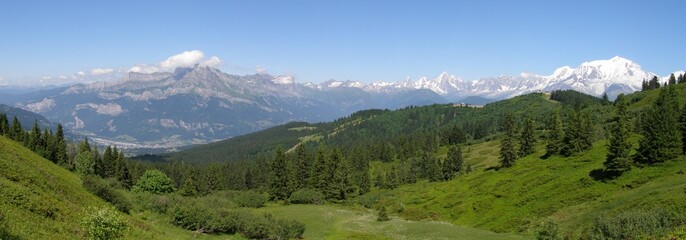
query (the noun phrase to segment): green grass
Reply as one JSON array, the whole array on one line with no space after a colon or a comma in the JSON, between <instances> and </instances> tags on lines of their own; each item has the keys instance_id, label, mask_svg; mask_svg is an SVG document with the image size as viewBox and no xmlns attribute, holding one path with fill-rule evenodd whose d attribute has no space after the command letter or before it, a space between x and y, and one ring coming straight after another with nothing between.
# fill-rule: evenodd
<instances>
[{"instance_id":1,"label":"green grass","mask_svg":"<svg viewBox=\"0 0 686 240\"><path fill-rule=\"evenodd\" d=\"M374 190L371 194L378 194L382 196L381 204L394 206L402 204L404 208L401 214L404 218L416 220L427 219L448 221L458 225L487 229L497 232L514 232L522 234L532 234L542 221L549 220L559 222L564 233L576 238L591 224L594 217L602 213L610 213L633 208L670 208L675 206L686 206L686 159L682 158L659 165L642 168L635 168L616 179L605 182L595 180L590 173L602 167L606 152L605 141L597 142L592 149L580 155L567 158L555 157L543 160L539 157L544 153L543 145L539 146L535 154L518 160L515 167L504 169L487 168L497 165L498 146L496 140L466 147L465 160L481 169L470 174L462 175L451 181L434 183L423 181L416 184L403 186L391 191L382 191ZM685 211L682 207L676 211Z\"/></svg>"},{"instance_id":2,"label":"green grass","mask_svg":"<svg viewBox=\"0 0 686 240\"><path fill-rule=\"evenodd\" d=\"M376 211L335 205L279 205L273 204L259 210L280 217L301 221L306 224L305 239L525 239L520 236L512 234L501 234L479 229L457 226L446 222L430 221L411 221L393 216L391 220L386 222L376 222L377 215Z\"/></svg>"}]
</instances>

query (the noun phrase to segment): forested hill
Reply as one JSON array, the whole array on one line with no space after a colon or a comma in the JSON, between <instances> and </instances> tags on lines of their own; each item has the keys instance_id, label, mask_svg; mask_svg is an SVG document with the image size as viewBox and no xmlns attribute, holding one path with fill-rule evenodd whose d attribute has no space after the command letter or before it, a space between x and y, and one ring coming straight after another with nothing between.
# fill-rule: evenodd
<instances>
[{"instance_id":1,"label":"forested hill","mask_svg":"<svg viewBox=\"0 0 686 240\"><path fill-rule=\"evenodd\" d=\"M419 107L409 107L395 111L385 110L364 110L332 122L312 124L301 122L286 124L258 132L226 140L199 146L163 157L166 159L197 163L218 162L231 162L250 159L261 153L272 155L274 150L279 146L288 150L299 144L308 144L315 145L321 143L343 147L368 146L381 149L386 142L395 146L420 147L426 143L413 143L430 135L440 136L436 141L464 142L468 140L479 140L497 132L504 113L511 112L518 118L530 118L539 123L546 122L553 110L560 107L559 102L550 99L550 93L532 93L480 106L453 104L441 104ZM587 105L601 105L601 99L573 91L559 91L560 100L573 107L580 98ZM414 151L407 149L408 154Z\"/></svg>"}]
</instances>

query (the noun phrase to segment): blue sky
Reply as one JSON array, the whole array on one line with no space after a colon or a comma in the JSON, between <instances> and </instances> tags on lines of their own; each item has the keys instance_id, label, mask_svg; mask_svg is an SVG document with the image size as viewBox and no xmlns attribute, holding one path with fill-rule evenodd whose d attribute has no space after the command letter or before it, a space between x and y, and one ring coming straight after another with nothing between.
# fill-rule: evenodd
<instances>
[{"instance_id":1,"label":"blue sky","mask_svg":"<svg viewBox=\"0 0 686 240\"><path fill-rule=\"evenodd\" d=\"M396 81L408 77L435 76L444 71L471 80L486 76L513 75L526 72L548 75L564 64L574 67L585 61L622 56L641 64L644 69L662 75L686 68L684 44L686 40L686 1L543 1L347 1L62 1L17 1L1 0L0 8L0 82L29 83L47 76L57 84L60 80L56 76L68 76L98 68L126 71L136 64L155 65L171 56L190 50L201 50L206 60L215 55L223 62L218 67L227 73L252 74L259 65L273 75L294 74L298 82L321 82L331 79L370 82L379 80Z\"/></svg>"}]
</instances>

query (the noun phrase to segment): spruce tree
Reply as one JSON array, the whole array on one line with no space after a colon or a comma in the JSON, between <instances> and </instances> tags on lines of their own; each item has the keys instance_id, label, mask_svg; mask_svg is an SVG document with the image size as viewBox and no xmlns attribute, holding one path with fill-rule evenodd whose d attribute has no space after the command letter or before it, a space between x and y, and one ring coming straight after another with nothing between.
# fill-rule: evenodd
<instances>
[{"instance_id":1,"label":"spruce tree","mask_svg":"<svg viewBox=\"0 0 686 240\"><path fill-rule=\"evenodd\" d=\"M179 190L180 194L183 196L197 196L198 194L198 188L193 179L192 176L187 176L183 184Z\"/></svg>"},{"instance_id":2,"label":"spruce tree","mask_svg":"<svg viewBox=\"0 0 686 240\"><path fill-rule=\"evenodd\" d=\"M295 159L295 167L291 175L294 179L292 181L294 184L293 188L297 190L298 189L306 188L308 183L310 180L310 176L312 169L313 162L311 157L307 149L303 144L299 144L294 151L296 152Z\"/></svg>"},{"instance_id":3,"label":"spruce tree","mask_svg":"<svg viewBox=\"0 0 686 240\"><path fill-rule=\"evenodd\" d=\"M14 116L10 132L10 138L15 141L20 143L24 141L23 136L24 138L24 131L19 120L18 120L17 116Z\"/></svg>"},{"instance_id":4,"label":"spruce tree","mask_svg":"<svg viewBox=\"0 0 686 240\"><path fill-rule=\"evenodd\" d=\"M124 156L123 151L122 151L117 154L116 154L118 150L117 151L116 146L113 151L117 157L116 162L116 166L117 170L116 173L116 177L124 187L128 189L132 187L133 185L128 166Z\"/></svg>"},{"instance_id":5,"label":"spruce tree","mask_svg":"<svg viewBox=\"0 0 686 240\"><path fill-rule=\"evenodd\" d=\"M460 145L456 145L450 147L448 151L447 158L444 160L442 169L443 171L443 180L450 180L458 173L462 170L463 160L462 151Z\"/></svg>"},{"instance_id":6,"label":"spruce tree","mask_svg":"<svg viewBox=\"0 0 686 240\"><path fill-rule=\"evenodd\" d=\"M677 81L675 75L672 73L669 78L668 83L669 85L673 85L677 83Z\"/></svg>"},{"instance_id":7,"label":"spruce tree","mask_svg":"<svg viewBox=\"0 0 686 240\"><path fill-rule=\"evenodd\" d=\"M685 104L681 111L679 121L679 125L681 133L682 139L682 154L686 154L686 106Z\"/></svg>"},{"instance_id":8,"label":"spruce tree","mask_svg":"<svg viewBox=\"0 0 686 240\"><path fill-rule=\"evenodd\" d=\"M58 123L56 130L55 136L56 140L56 162L61 165L63 165L67 164L68 158L67 153L67 149L66 143L64 137L64 133L62 125Z\"/></svg>"},{"instance_id":9,"label":"spruce tree","mask_svg":"<svg viewBox=\"0 0 686 240\"><path fill-rule=\"evenodd\" d=\"M398 173L397 169L394 164L391 169L387 175L387 184L389 189L394 189L401 185L400 184L398 178Z\"/></svg>"},{"instance_id":10,"label":"spruce tree","mask_svg":"<svg viewBox=\"0 0 686 240\"><path fill-rule=\"evenodd\" d=\"M616 104L616 119L611 128L607 155L604 163L605 171L615 174L620 174L630 170L632 162L629 154L631 149L631 145L628 140L630 136L630 129L629 118L627 110L627 102L623 94L620 94L617 99Z\"/></svg>"},{"instance_id":11,"label":"spruce tree","mask_svg":"<svg viewBox=\"0 0 686 240\"><path fill-rule=\"evenodd\" d=\"M38 152L41 145L42 145L41 140L42 142L41 135L41 130L37 119L36 119L32 128L29 134L29 138L28 142L29 142L28 146L26 146L34 152Z\"/></svg>"},{"instance_id":12,"label":"spruce tree","mask_svg":"<svg viewBox=\"0 0 686 240\"><path fill-rule=\"evenodd\" d=\"M325 195L330 199L338 200L340 201L344 200L352 193L354 189L351 183L351 168L348 160L344 157L339 148L333 148L330 157L331 170L333 170L332 178L328 182L327 186L324 190Z\"/></svg>"},{"instance_id":13,"label":"spruce tree","mask_svg":"<svg viewBox=\"0 0 686 240\"><path fill-rule=\"evenodd\" d=\"M537 140L535 133L534 120L527 118L524 123L520 137L520 141L519 156L522 157L527 156L535 152L535 148Z\"/></svg>"},{"instance_id":14,"label":"spruce tree","mask_svg":"<svg viewBox=\"0 0 686 240\"><path fill-rule=\"evenodd\" d=\"M377 221L382 222L391 220L390 219L386 210L385 206L382 206L378 214Z\"/></svg>"},{"instance_id":15,"label":"spruce tree","mask_svg":"<svg viewBox=\"0 0 686 240\"><path fill-rule=\"evenodd\" d=\"M269 193L272 199L277 200L284 200L288 198L287 174L286 170L287 166L285 154L281 148L279 148L275 151L275 155L273 159L270 163L269 180Z\"/></svg>"},{"instance_id":16,"label":"spruce tree","mask_svg":"<svg viewBox=\"0 0 686 240\"><path fill-rule=\"evenodd\" d=\"M678 78L678 82L679 84L682 83L686 82L686 76L685 78L684 74L680 74Z\"/></svg>"},{"instance_id":17,"label":"spruce tree","mask_svg":"<svg viewBox=\"0 0 686 240\"><path fill-rule=\"evenodd\" d=\"M375 184L374 184L377 189L381 189L386 188L386 179L385 175L381 172L380 172L376 175L375 180Z\"/></svg>"},{"instance_id":18,"label":"spruce tree","mask_svg":"<svg viewBox=\"0 0 686 240\"><path fill-rule=\"evenodd\" d=\"M111 146L108 145L105 150L101 164L100 171L103 177L106 178L114 176L115 170L115 166L114 168L116 157L117 159L117 153L113 153Z\"/></svg>"},{"instance_id":19,"label":"spruce tree","mask_svg":"<svg viewBox=\"0 0 686 240\"><path fill-rule=\"evenodd\" d=\"M567 125L563 140L563 147L560 153L565 156L570 156L587 150L591 148L593 143L593 135L594 125L589 114L576 111L574 111L571 115Z\"/></svg>"},{"instance_id":20,"label":"spruce tree","mask_svg":"<svg viewBox=\"0 0 686 240\"><path fill-rule=\"evenodd\" d=\"M516 134L516 129L513 115L510 113L506 113L503 122L503 128L504 136L500 143L500 162L502 167L510 167L514 165L518 157L517 155L515 138Z\"/></svg>"},{"instance_id":21,"label":"spruce tree","mask_svg":"<svg viewBox=\"0 0 686 240\"><path fill-rule=\"evenodd\" d=\"M314 164L311 176L311 186L322 191L326 187L328 178L327 174L329 165L328 157L326 153L326 148L322 145L320 145L317 150L315 157L315 164Z\"/></svg>"},{"instance_id":22,"label":"spruce tree","mask_svg":"<svg viewBox=\"0 0 686 240\"><path fill-rule=\"evenodd\" d=\"M10 132L10 128L7 116L5 113L0 113L0 135L8 136Z\"/></svg>"},{"instance_id":23,"label":"spruce tree","mask_svg":"<svg viewBox=\"0 0 686 240\"><path fill-rule=\"evenodd\" d=\"M553 156L560 155L563 147L564 133L562 123L558 109L553 113L552 118L549 122L547 127L548 133L547 137L546 152L545 156Z\"/></svg>"},{"instance_id":24,"label":"spruce tree","mask_svg":"<svg viewBox=\"0 0 686 240\"><path fill-rule=\"evenodd\" d=\"M679 109L678 97L673 85L665 88L661 89L657 99L649 110L642 115L641 128L643 136L639 141L639 147L634 161L644 164L652 164L665 161L676 158L682 151L682 134L679 128Z\"/></svg>"}]
</instances>

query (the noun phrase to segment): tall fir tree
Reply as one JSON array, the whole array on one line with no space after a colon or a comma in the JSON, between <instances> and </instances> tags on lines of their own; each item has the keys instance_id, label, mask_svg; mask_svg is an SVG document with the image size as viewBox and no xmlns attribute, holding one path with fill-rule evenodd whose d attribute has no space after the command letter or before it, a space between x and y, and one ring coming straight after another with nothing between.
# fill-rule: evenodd
<instances>
[{"instance_id":1,"label":"tall fir tree","mask_svg":"<svg viewBox=\"0 0 686 240\"><path fill-rule=\"evenodd\" d=\"M673 85L677 83L677 80L674 74L675 73L672 73L669 78L668 83L669 85Z\"/></svg>"},{"instance_id":2,"label":"tall fir tree","mask_svg":"<svg viewBox=\"0 0 686 240\"><path fill-rule=\"evenodd\" d=\"M116 174L116 178L119 180L123 187L127 189L129 189L133 186L133 182L130 174L128 165L125 159L123 151L122 151L117 154L116 154L118 151L116 147L112 151L117 155L116 163L117 169Z\"/></svg>"},{"instance_id":3,"label":"tall fir tree","mask_svg":"<svg viewBox=\"0 0 686 240\"><path fill-rule=\"evenodd\" d=\"M56 139L56 163L60 164L61 165L66 165L68 161L67 151L67 147L66 142L64 136L64 131L62 126L59 122L56 129L55 137Z\"/></svg>"},{"instance_id":4,"label":"tall fir tree","mask_svg":"<svg viewBox=\"0 0 686 240\"><path fill-rule=\"evenodd\" d=\"M683 108L681 110L679 121L679 125L681 133L682 139L682 154L686 154L686 103Z\"/></svg>"},{"instance_id":5,"label":"tall fir tree","mask_svg":"<svg viewBox=\"0 0 686 240\"><path fill-rule=\"evenodd\" d=\"M100 171L103 177L106 178L114 176L115 171L115 167L114 167L117 156L112 150L111 146L108 145L105 150L103 156L101 163Z\"/></svg>"},{"instance_id":6,"label":"tall fir tree","mask_svg":"<svg viewBox=\"0 0 686 240\"><path fill-rule=\"evenodd\" d=\"M680 74L678 78L678 84L686 82L686 76L685 78L684 74Z\"/></svg>"},{"instance_id":7,"label":"tall fir tree","mask_svg":"<svg viewBox=\"0 0 686 240\"><path fill-rule=\"evenodd\" d=\"M317 150L315 157L315 161L312 172L311 177L311 187L318 189L321 191L326 187L327 183L327 170L329 166L329 162L326 149L324 145L320 145Z\"/></svg>"},{"instance_id":8,"label":"tall fir tree","mask_svg":"<svg viewBox=\"0 0 686 240\"><path fill-rule=\"evenodd\" d=\"M560 116L559 110L555 110L550 121L549 122L547 128L548 131L546 149L546 156L553 156L560 155L563 147L564 133L562 123Z\"/></svg>"},{"instance_id":9,"label":"tall fir tree","mask_svg":"<svg viewBox=\"0 0 686 240\"><path fill-rule=\"evenodd\" d=\"M447 158L444 160L442 168L443 172L443 180L449 180L451 179L462 170L463 161L462 150L460 145L455 145L450 147L447 154Z\"/></svg>"},{"instance_id":10,"label":"tall fir tree","mask_svg":"<svg viewBox=\"0 0 686 240\"><path fill-rule=\"evenodd\" d=\"M351 168L348 160L343 155L339 148L333 148L330 158L330 162L334 171L333 173L333 177L329 183L329 187L325 188L324 192L328 198L340 201L347 199L350 194L354 192L354 187L351 182Z\"/></svg>"},{"instance_id":11,"label":"tall fir tree","mask_svg":"<svg viewBox=\"0 0 686 240\"><path fill-rule=\"evenodd\" d=\"M32 128L29 134L29 138L28 142L30 143L26 146L34 152L38 152L42 144L41 130L37 119L36 119Z\"/></svg>"},{"instance_id":12,"label":"tall fir tree","mask_svg":"<svg viewBox=\"0 0 686 240\"><path fill-rule=\"evenodd\" d=\"M10 127L7 116L5 113L0 113L0 135L4 135L5 136L9 135L10 129Z\"/></svg>"},{"instance_id":13,"label":"tall fir tree","mask_svg":"<svg viewBox=\"0 0 686 240\"><path fill-rule=\"evenodd\" d=\"M591 117L588 113L582 113L578 111L574 111L571 115L568 121L563 140L563 147L561 150L561 154L565 156L570 156L587 150L591 148L593 143L593 138L594 126Z\"/></svg>"},{"instance_id":14,"label":"tall fir tree","mask_svg":"<svg viewBox=\"0 0 686 240\"><path fill-rule=\"evenodd\" d=\"M520 136L519 140L520 144L519 151L519 157L527 156L535 152L535 148L537 140L536 136L535 131L534 121L528 117L524 122Z\"/></svg>"},{"instance_id":15,"label":"tall fir tree","mask_svg":"<svg viewBox=\"0 0 686 240\"><path fill-rule=\"evenodd\" d=\"M291 175L294 179L291 181L295 183L294 184L293 188L296 189L306 188L308 183L310 180L313 163L312 157L311 156L304 144L299 144L295 150L296 154L295 155L295 167Z\"/></svg>"},{"instance_id":16,"label":"tall fir tree","mask_svg":"<svg viewBox=\"0 0 686 240\"><path fill-rule=\"evenodd\" d=\"M611 128L607 155L604 163L605 171L615 174L619 174L631 170L632 161L630 157L631 144L628 140L631 134L630 130L629 115L628 117L627 106L628 104L623 94L620 94L616 101L616 119Z\"/></svg>"},{"instance_id":17,"label":"tall fir tree","mask_svg":"<svg viewBox=\"0 0 686 240\"><path fill-rule=\"evenodd\" d=\"M288 181L287 166L286 157L284 152L280 147L275 151L275 155L273 159L270 163L269 180L269 186L268 191L272 199L277 200L284 200L289 197L287 181Z\"/></svg>"},{"instance_id":18,"label":"tall fir tree","mask_svg":"<svg viewBox=\"0 0 686 240\"><path fill-rule=\"evenodd\" d=\"M641 124L641 131L643 136L639 141L639 147L634 161L644 164L652 164L665 161L676 158L682 151L682 134L679 128L679 116L680 118L678 97L673 85L668 87L661 89L657 99L649 110L643 114Z\"/></svg>"},{"instance_id":19,"label":"tall fir tree","mask_svg":"<svg viewBox=\"0 0 686 240\"><path fill-rule=\"evenodd\" d=\"M510 167L514 165L518 157L515 138L516 134L516 128L513 114L508 112L504 117L502 126L504 135L500 143L500 162L502 167Z\"/></svg>"},{"instance_id":20,"label":"tall fir tree","mask_svg":"<svg viewBox=\"0 0 686 240\"><path fill-rule=\"evenodd\" d=\"M24 131L21 125L21 123L18 119L17 116L14 116L10 132L10 138L15 141L20 142L20 143L24 141L23 136L24 138Z\"/></svg>"}]
</instances>

